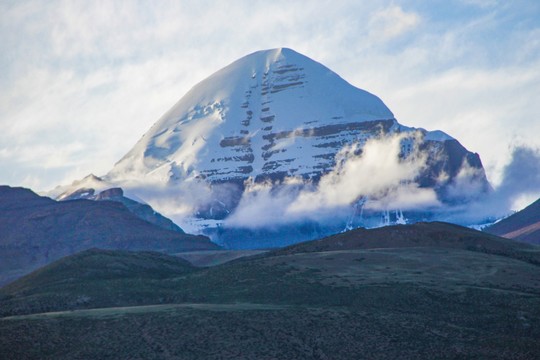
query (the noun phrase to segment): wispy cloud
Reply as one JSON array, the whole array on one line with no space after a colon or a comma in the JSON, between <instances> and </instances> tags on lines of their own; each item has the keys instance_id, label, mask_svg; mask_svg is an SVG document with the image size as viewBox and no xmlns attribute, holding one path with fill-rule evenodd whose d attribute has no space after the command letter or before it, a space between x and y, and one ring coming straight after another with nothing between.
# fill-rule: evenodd
<instances>
[{"instance_id":1,"label":"wispy cloud","mask_svg":"<svg viewBox=\"0 0 540 360\"><path fill-rule=\"evenodd\" d=\"M519 209L529 204L540 197L540 149L522 145L514 148L512 152L511 161L504 167L503 172L502 181L497 187L497 197L503 204L502 208L511 209Z\"/></svg>"},{"instance_id":2,"label":"wispy cloud","mask_svg":"<svg viewBox=\"0 0 540 360\"><path fill-rule=\"evenodd\" d=\"M421 21L420 15L414 12L407 12L397 5L393 5L385 9L376 12L371 18L369 24L369 31L371 35L385 40L397 37L415 28Z\"/></svg>"},{"instance_id":3,"label":"wispy cloud","mask_svg":"<svg viewBox=\"0 0 540 360\"><path fill-rule=\"evenodd\" d=\"M447 221L461 223L472 223L491 222L512 213L512 211L519 210L536 200L540 197L540 149L527 146L519 145L510 150L510 162L503 167L500 183L486 196L481 198L477 201L466 205L458 205L453 208L447 209L445 213L441 214L441 218ZM467 184L474 187L474 181ZM463 189L467 190L467 185Z\"/></svg>"}]
</instances>

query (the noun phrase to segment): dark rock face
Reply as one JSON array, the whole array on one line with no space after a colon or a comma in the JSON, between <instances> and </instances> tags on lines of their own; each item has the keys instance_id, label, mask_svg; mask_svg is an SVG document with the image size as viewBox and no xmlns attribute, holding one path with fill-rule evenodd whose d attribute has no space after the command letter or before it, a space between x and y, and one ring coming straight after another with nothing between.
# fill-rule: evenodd
<instances>
[{"instance_id":1,"label":"dark rock face","mask_svg":"<svg viewBox=\"0 0 540 360\"><path fill-rule=\"evenodd\" d=\"M446 204L465 203L490 192L492 188L488 181L479 154L468 151L458 140L453 139L441 142L437 141L426 141L420 145L420 151L427 151L428 157L426 163L427 166L416 180L420 187L429 188L434 188L437 193L439 200ZM469 168L470 176L468 180L468 184L476 187L476 192L472 194L465 191L457 184L460 172L467 167ZM446 180L441 181L442 176L446 177Z\"/></svg>"},{"instance_id":2,"label":"dark rock face","mask_svg":"<svg viewBox=\"0 0 540 360\"><path fill-rule=\"evenodd\" d=\"M540 244L540 199L539 199L524 209L512 215L489 227L483 230L486 232L508 238L534 244Z\"/></svg>"},{"instance_id":3,"label":"dark rock face","mask_svg":"<svg viewBox=\"0 0 540 360\"><path fill-rule=\"evenodd\" d=\"M169 219L157 212L149 205L140 203L127 197L123 196L123 190L120 188L112 188L103 191L93 198L94 200L101 201L114 201L122 204L132 213L142 219L152 224L164 229L181 233L185 233L181 228Z\"/></svg>"},{"instance_id":4,"label":"dark rock face","mask_svg":"<svg viewBox=\"0 0 540 360\"><path fill-rule=\"evenodd\" d=\"M124 193L122 189L120 188L111 188L101 192L96 196L95 200L110 200L108 199L123 197Z\"/></svg>"},{"instance_id":5,"label":"dark rock face","mask_svg":"<svg viewBox=\"0 0 540 360\"><path fill-rule=\"evenodd\" d=\"M39 196L27 189L0 186L0 284L16 278L34 269L64 256L95 247L106 249L149 250L172 253L190 250L214 249L219 248L206 237L183 234L175 231L166 230L141 219L133 214L121 203L110 201L99 201L76 200L61 202Z\"/></svg>"}]
</instances>

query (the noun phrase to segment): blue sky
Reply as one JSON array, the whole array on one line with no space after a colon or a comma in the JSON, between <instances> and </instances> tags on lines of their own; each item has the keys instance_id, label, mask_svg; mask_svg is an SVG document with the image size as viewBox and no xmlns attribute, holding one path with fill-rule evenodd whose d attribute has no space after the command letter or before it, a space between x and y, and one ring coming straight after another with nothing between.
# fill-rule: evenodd
<instances>
[{"instance_id":1,"label":"blue sky","mask_svg":"<svg viewBox=\"0 0 540 360\"><path fill-rule=\"evenodd\" d=\"M470 150L480 154L491 181L497 184L515 146L540 147L540 2L534 0L498 1L494 0L416 1L157 1L0 1L0 179L0 183L48 190L59 184L69 183L90 173L103 175L128 151L150 126L196 83L240 57L256 50L279 47L290 47L326 65L354 85L379 95L403 125L442 130L455 137Z\"/></svg>"}]
</instances>

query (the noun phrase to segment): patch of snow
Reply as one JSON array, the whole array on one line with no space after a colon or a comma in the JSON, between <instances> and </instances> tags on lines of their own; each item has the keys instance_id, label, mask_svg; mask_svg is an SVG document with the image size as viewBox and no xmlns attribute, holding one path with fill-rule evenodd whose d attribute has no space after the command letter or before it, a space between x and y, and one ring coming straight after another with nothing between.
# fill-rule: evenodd
<instances>
[{"instance_id":1,"label":"patch of snow","mask_svg":"<svg viewBox=\"0 0 540 360\"><path fill-rule=\"evenodd\" d=\"M455 139L442 131L438 130L434 130L436 131L430 131L426 132L425 139L425 140L440 141L454 140Z\"/></svg>"}]
</instances>

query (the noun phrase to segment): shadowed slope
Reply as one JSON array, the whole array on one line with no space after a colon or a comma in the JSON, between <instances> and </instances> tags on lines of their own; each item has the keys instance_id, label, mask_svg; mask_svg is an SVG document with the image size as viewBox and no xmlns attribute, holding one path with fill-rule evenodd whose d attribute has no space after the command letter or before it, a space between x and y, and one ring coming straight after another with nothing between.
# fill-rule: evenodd
<instances>
[{"instance_id":1,"label":"shadowed slope","mask_svg":"<svg viewBox=\"0 0 540 360\"><path fill-rule=\"evenodd\" d=\"M0 290L2 301L6 307L12 307L12 311L24 313L30 312L93 307L103 307L136 305L155 298L155 294L164 294L168 291L161 286L158 280L188 274L197 269L187 261L176 257L154 252L135 252L116 250L89 249L79 253L63 258L35 271L8 285ZM21 301L15 299L26 299Z\"/></svg>"},{"instance_id":2,"label":"shadowed slope","mask_svg":"<svg viewBox=\"0 0 540 360\"><path fill-rule=\"evenodd\" d=\"M111 249L148 250L174 253L189 250L215 249L220 248L204 236L189 235L163 229L139 218L133 214L122 204L109 201L98 202L83 200L57 202L48 198L41 197L26 189L0 186L0 284L5 283L43 265L47 264L61 257L94 247Z\"/></svg>"},{"instance_id":3,"label":"shadowed slope","mask_svg":"<svg viewBox=\"0 0 540 360\"><path fill-rule=\"evenodd\" d=\"M486 232L508 238L517 240L528 243L536 244L540 244L540 199L539 199L522 210L483 230Z\"/></svg>"},{"instance_id":4,"label":"shadowed slope","mask_svg":"<svg viewBox=\"0 0 540 360\"><path fill-rule=\"evenodd\" d=\"M450 248L489 253L516 258L530 262L540 264L540 258L537 247L527 244L520 243L468 228L453 224L440 222L420 223L408 225L399 225L370 229L361 228L317 240L297 244L275 251L274 254L290 254L306 252L314 252L344 250L361 249L400 248L419 247Z\"/></svg>"}]
</instances>

